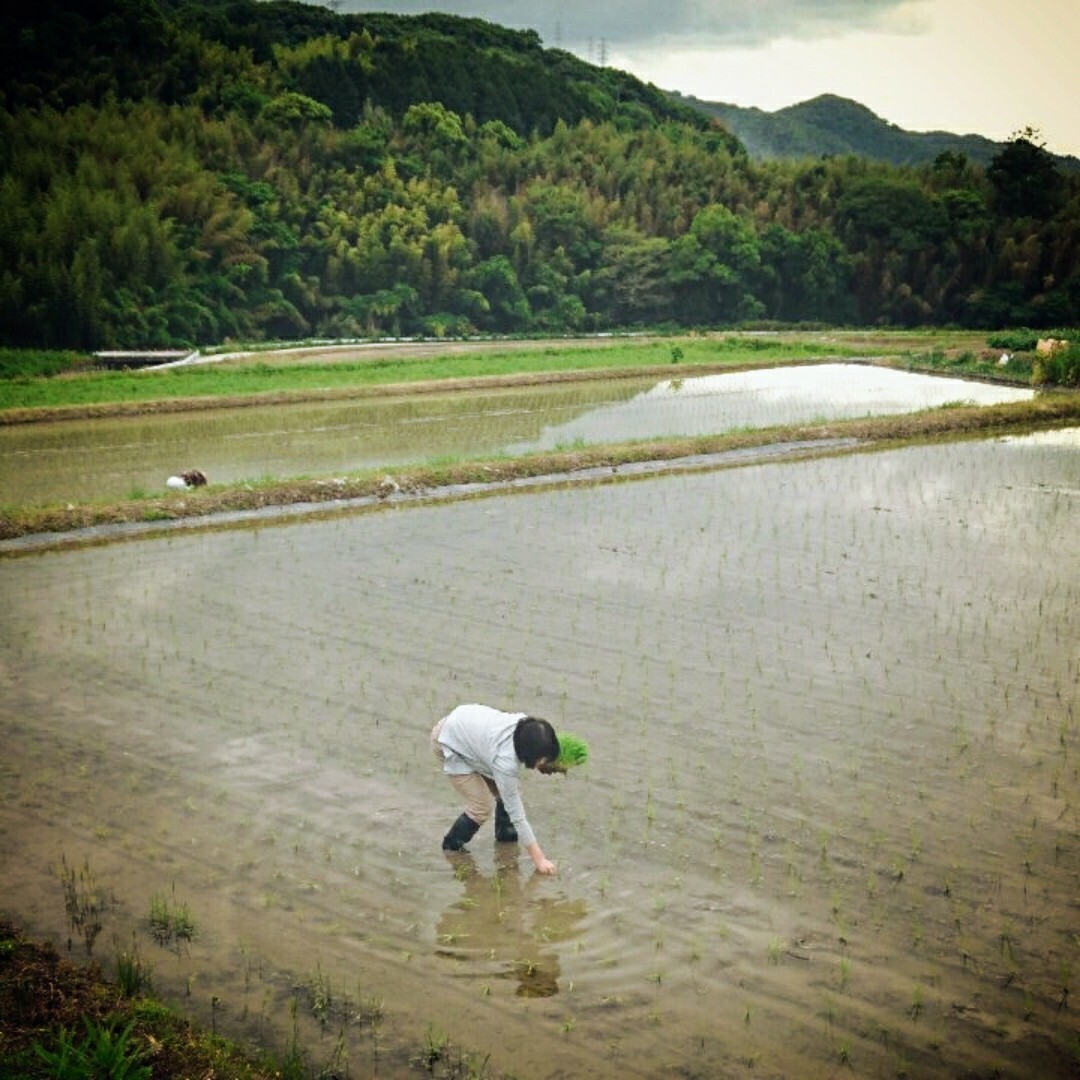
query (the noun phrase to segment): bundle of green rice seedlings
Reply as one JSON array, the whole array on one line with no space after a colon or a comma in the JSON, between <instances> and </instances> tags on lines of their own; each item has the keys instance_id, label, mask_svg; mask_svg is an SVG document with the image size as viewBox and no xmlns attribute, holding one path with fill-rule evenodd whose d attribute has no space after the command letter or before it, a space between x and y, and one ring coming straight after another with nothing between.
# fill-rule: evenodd
<instances>
[{"instance_id":1,"label":"bundle of green rice seedlings","mask_svg":"<svg viewBox=\"0 0 1080 1080\"><path fill-rule=\"evenodd\" d=\"M560 753L555 762L551 763L550 768L554 771L565 773L570 768L585 763L588 758L588 745L584 740L567 733L557 733L560 749Z\"/></svg>"}]
</instances>

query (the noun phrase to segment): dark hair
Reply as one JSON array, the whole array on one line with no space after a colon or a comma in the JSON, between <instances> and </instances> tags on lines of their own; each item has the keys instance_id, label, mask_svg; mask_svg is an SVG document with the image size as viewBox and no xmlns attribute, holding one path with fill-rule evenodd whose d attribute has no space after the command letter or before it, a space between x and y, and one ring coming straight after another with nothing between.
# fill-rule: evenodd
<instances>
[{"instance_id":1,"label":"dark hair","mask_svg":"<svg viewBox=\"0 0 1080 1080\"><path fill-rule=\"evenodd\" d=\"M541 758L553 763L558 758L560 751L559 741L551 724L546 720L530 716L526 716L518 722L514 734L514 746L517 757L529 768L534 768Z\"/></svg>"}]
</instances>

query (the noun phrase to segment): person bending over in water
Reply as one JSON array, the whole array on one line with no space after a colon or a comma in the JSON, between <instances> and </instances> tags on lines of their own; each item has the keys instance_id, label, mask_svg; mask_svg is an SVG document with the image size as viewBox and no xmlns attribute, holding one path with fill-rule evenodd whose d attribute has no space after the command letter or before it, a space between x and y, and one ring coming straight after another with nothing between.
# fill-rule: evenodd
<instances>
[{"instance_id":1,"label":"person bending over in water","mask_svg":"<svg viewBox=\"0 0 1080 1080\"><path fill-rule=\"evenodd\" d=\"M548 721L521 713L508 713L482 704L465 704L457 707L435 725L431 734L431 744L436 759L466 807L443 838L443 851L459 851L470 841L490 815L494 796L496 842L522 842L540 874L555 874L557 867L542 851L528 822L521 797L519 771L521 765L543 772L558 759L560 752L558 737Z\"/></svg>"}]
</instances>

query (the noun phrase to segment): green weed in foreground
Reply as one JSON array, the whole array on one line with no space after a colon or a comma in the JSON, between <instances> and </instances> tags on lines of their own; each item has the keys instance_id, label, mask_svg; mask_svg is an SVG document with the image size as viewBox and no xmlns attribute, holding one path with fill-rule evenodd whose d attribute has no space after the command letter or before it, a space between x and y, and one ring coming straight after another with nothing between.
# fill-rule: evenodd
<instances>
[{"instance_id":1,"label":"green weed in foreground","mask_svg":"<svg viewBox=\"0 0 1080 1080\"><path fill-rule=\"evenodd\" d=\"M134 1020L118 1033L112 1028L84 1018L85 1037L77 1042L72 1033L62 1029L56 1049L49 1051L36 1042L34 1050L57 1080L149 1080L152 1074L151 1066L140 1064L144 1053L129 1043Z\"/></svg>"},{"instance_id":2,"label":"green weed in foreground","mask_svg":"<svg viewBox=\"0 0 1080 1080\"><path fill-rule=\"evenodd\" d=\"M0 918L0 1080L33 1080L62 1077L78 1080L116 1077L135 1080L152 1075L163 1077L217 1077L232 1080L284 1080L286 1074L280 1060L194 1028L188 1020L147 996L126 996L122 988L107 981L101 966L86 968L61 958L51 944L28 940L10 923ZM316 1073L306 1068L295 1073L296 1080L307 1080ZM349 1075L338 1071L324 1075Z\"/></svg>"},{"instance_id":3,"label":"green weed in foreground","mask_svg":"<svg viewBox=\"0 0 1080 1080\"><path fill-rule=\"evenodd\" d=\"M133 933L131 949L119 949L116 958L117 985L124 998L136 998L148 993L152 987L151 974L153 969L148 965L144 964L139 954L137 943Z\"/></svg>"}]
</instances>

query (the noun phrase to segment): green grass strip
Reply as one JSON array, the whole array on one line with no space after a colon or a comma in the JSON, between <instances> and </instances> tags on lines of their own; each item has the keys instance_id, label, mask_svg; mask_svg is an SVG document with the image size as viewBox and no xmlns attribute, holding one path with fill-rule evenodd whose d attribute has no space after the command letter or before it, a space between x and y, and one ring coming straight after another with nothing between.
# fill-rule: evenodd
<instances>
[{"instance_id":1,"label":"green grass strip","mask_svg":"<svg viewBox=\"0 0 1080 1080\"><path fill-rule=\"evenodd\" d=\"M57 378L17 378L0 382L0 409L30 409L178 399L312 393L431 381L597 370L621 370L669 365L673 371L703 365L776 364L820 357L824 351L819 343L784 343L762 339L681 340L674 346L670 341L630 342L589 347L559 346L491 352L466 353L415 359L382 358L367 360L358 357L322 363L252 361L239 364L231 361L158 371L97 371ZM855 355L859 350L842 347L829 348L830 355Z\"/></svg>"}]
</instances>

